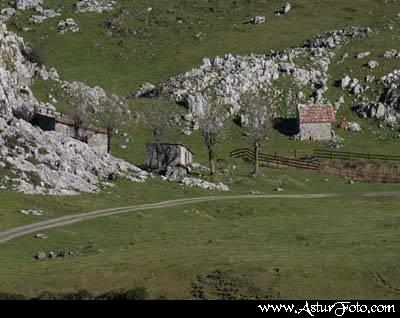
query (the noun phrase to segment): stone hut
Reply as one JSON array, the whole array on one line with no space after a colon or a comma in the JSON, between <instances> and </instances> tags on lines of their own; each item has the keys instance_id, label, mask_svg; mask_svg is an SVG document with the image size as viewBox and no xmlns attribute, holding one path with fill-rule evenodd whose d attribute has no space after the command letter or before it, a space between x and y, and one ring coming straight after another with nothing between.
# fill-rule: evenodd
<instances>
[{"instance_id":1,"label":"stone hut","mask_svg":"<svg viewBox=\"0 0 400 318\"><path fill-rule=\"evenodd\" d=\"M317 141L329 141L331 138L332 125L335 121L335 114L332 105L328 104L324 104L320 105L316 104L314 105L298 105L298 118L299 132L300 140Z\"/></svg>"},{"instance_id":2,"label":"stone hut","mask_svg":"<svg viewBox=\"0 0 400 318\"><path fill-rule=\"evenodd\" d=\"M34 115L33 119L31 123L36 126L40 127L43 131L56 131L67 137L76 138L75 133L74 124L73 120L68 117L49 108L43 108L35 107L34 111ZM81 140L97 150L100 153L107 153L108 147L107 149L108 135L106 129L94 127L89 125L79 130L79 135L81 136Z\"/></svg>"},{"instance_id":3,"label":"stone hut","mask_svg":"<svg viewBox=\"0 0 400 318\"><path fill-rule=\"evenodd\" d=\"M181 144L161 143L161 155L162 169L172 168L177 166L181 166L185 167L189 165L193 162L193 152L188 148ZM157 169L157 158L156 145L153 143L146 145L146 157L145 168L152 170Z\"/></svg>"}]
</instances>

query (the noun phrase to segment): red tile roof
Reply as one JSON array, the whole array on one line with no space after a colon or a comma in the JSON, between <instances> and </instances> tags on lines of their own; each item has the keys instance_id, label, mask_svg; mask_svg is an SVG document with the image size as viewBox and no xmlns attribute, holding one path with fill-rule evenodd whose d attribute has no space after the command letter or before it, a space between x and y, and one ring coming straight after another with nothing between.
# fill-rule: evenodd
<instances>
[{"instance_id":1,"label":"red tile roof","mask_svg":"<svg viewBox=\"0 0 400 318\"><path fill-rule=\"evenodd\" d=\"M298 108L299 119L300 123L335 123L335 116L332 105L328 104L316 104L314 105L299 105Z\"/></svg>"}]
</instances>

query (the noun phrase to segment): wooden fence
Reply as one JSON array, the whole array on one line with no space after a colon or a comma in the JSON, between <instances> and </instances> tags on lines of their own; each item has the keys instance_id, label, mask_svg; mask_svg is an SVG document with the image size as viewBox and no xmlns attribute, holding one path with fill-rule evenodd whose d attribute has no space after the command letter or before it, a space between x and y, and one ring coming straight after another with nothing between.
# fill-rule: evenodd
<instances>
[{"instance_id":1,"label":"wooden fence","mask_svg":"<svg viewBox=\"0 0 400 318\"><path fill-rule=\"evenodd\" d=\"M259 160L261 165L266 165L280 168L281 167L293 168L303 170L315 171L346 178L353 180L373 182L400 183L400 170L396 173L390 172L385 173L377 172L370 173L359 168L350 167L336 166L329 162L323 162L319 160L320 156L315 151L315 157L311 156L307 159L301 158L289 158L281 156L275 153L273 154L269 154L259 153ZM231 152L230 156L233 158L240 158L249 162L254 162L255 158L255 154L254 151L248 148L242 148ZM370 160L384 160L382 159L375 159L383 157L386 161L387 156L374 155L370 155ZM349 160L349 156L343 155L335 158L333 154L332 159L343 160ZM396 156L389 156L389 161L395 161ZM355 158L365 158L360 156ZM336 154L340 152L332 152Z\"/></svg>"},{"instance_id":2,"label":"wooden fence","mask_svg":"<svg viewBox=\"0 0 400 318\"><path fill-rule=\"evenodd\" d=\"M314 156L324 159L329 159L333 160L335 159L351 161L357 159L374 160L390 162L400 162L400 156L387 155L371 154L358 153L329 150L323 150L315 149L314 152Z\"/></svg>"},{"instance_id":3,"label":"wooden fence","mask_svg":"<svg viewBox=\"0 0 400 318\"><path fill-rule=\"evenodd\" d=\"M261 164L289 167L298 169L320 171L320 165L318 161L307 160L301 159L294 159L280 156L275 153L274 155L270 155L262 153L259 153L259 160ZM246 148L241 148L230 153L231 157L236 158L241 158L247 161L253 162L255 159L255 154L253 150Z\"/></svg>"}]
</instances>

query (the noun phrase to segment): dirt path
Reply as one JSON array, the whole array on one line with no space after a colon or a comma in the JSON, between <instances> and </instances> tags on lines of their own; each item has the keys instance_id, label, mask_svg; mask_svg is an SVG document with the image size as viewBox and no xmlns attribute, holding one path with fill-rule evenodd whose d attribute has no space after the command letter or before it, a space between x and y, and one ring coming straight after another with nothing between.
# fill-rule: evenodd
<instances>
[{"instance_id":1,"label":"dirt path","mask_svg":"<svg viewBox=\"0 0 400 318\"><path fill-rule=\"evenodd\" d=\"M0 232L0 243L4 243L15 238L25 235L83 221L111 215L137 211L158 209L162 208L207 202L218 201L261 199L316 199L342 197L400 197L400 192L365 192L363 193L341 193L319 194L282 194L260 195L242 195L216 196L192 198L165 201L156 203L138 205L100 210L84 213L69 215L53 219L14 228Z\"/></svg>"}]
</instances>

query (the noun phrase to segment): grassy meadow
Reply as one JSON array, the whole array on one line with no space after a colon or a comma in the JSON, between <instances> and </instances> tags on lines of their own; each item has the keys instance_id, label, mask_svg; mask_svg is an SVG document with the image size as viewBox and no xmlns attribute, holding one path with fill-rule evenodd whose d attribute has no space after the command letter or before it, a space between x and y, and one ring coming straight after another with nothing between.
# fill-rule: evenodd
<instances>
[{"instance_id":1,"label":"grassy meadow","mask_svg":"<svg viewBox=\"0 0 400 318\"><path fill-rule=\"evenodd\" d=\"M47 231L48 240L39 240L30 235L0 245L0 291L34 296L44 291L64 292L85 289L97 293L124 288L147 287L151 298L165 297L169 299L210 299L268 298L273 299L326 298L399 299L400 277L399 266L400 198L347 198L302 200L277 199L265 200L237 200L221 203L208 203L143 212L135 212L88 221ZM73 9L74 0L44 0L47 7L64 7L61 17L50 19L39 25L33 25L28 21L31 11L20 13L8 22L8 27L23 36L27 43L45 51L45 66L57 68L62 79L82 81L92 86L99 85L109 93L117 93L125 96L136 91L143 82L158 83L198 65L204 57L228 54L266 53L272 50L297 46L321 32L353 25L374 27L378 32L370 38L354 40L338 52L329 70L329 89L326 96L333 102L343 94L345 102L338 114L338 120L356 120L362 126L362 133L353 133L337 130L337 134L343 138L341 150L396 155L400 155L399 131L386 128L378 129L378 122L371 119L360 119L349 109L357 102L334 84L346 73L361 80L368 74L381 76L400 66L399 60L383 60L382 55L386 49L399 49L400 20L393 19L400 10L400 3L381 0L293 0L292 9L287 16L274 17L273 13L285 3L274 0L200 0L118 1L118 6L129 13L125 25L137 29L137 35L123 36L112 32L104 26L118 11L105 14L77 14ZM400 191L400 185L357 182L350 184L344 179L308 172L262 168L263 175L256 179L250 177L252 167L240 160L228 157L231 150L249 146L241 128L231 122L217 150L219 174L213 178L202 174L202 178L225 183L232 189L227 193L188 188L155 177L142 184L117 179L113 188L104 188L99 194L83 194L73 198L24 195L7 190L0 190L0 231L16 226L75 213L179 198L228 194L273 193L277 187L284 187L284 193L345 193L371 191ZM151 140L151 133L139 123L129 121L120 130L120 134L114 139L112 154L136 165L144 164L145 144ZM298 142L274 130L263 145L263 152L292 153L296 150L311 151L326 145ZM165 137L165 141L184 143L194 151L196 163L207 164L207 154L200 135L195 132L190 137L172 129ZM49 92L58 99L57 109L68 112L68 106L62 100L60 86L36 78L33 88L34 95L47 102ZM41 251L75 251L75 258L38 261L32 259L36 252ZM57 31L58 20L73 17L80 27L80 33L59 35ZM253 15L265 15L268 23L256 26L245 24ZM41 217L21 215L20 209L41 209L46 213ZM363 65L370 59L376 59L380 66L372 71ZM368 60L358 60L353 56L362 51L372 52ZM152 101L142 100L131 104L133 110L147 105ZM350 56L342 63L338 63L345 52ZM126 143L122 133L128 133L131 142ZM22 27L33 27L34 31L22 32ZM0 0L0 8L9 1ZM384 277L385 283L376 278Z\"/></svg>"}]
</instances>

